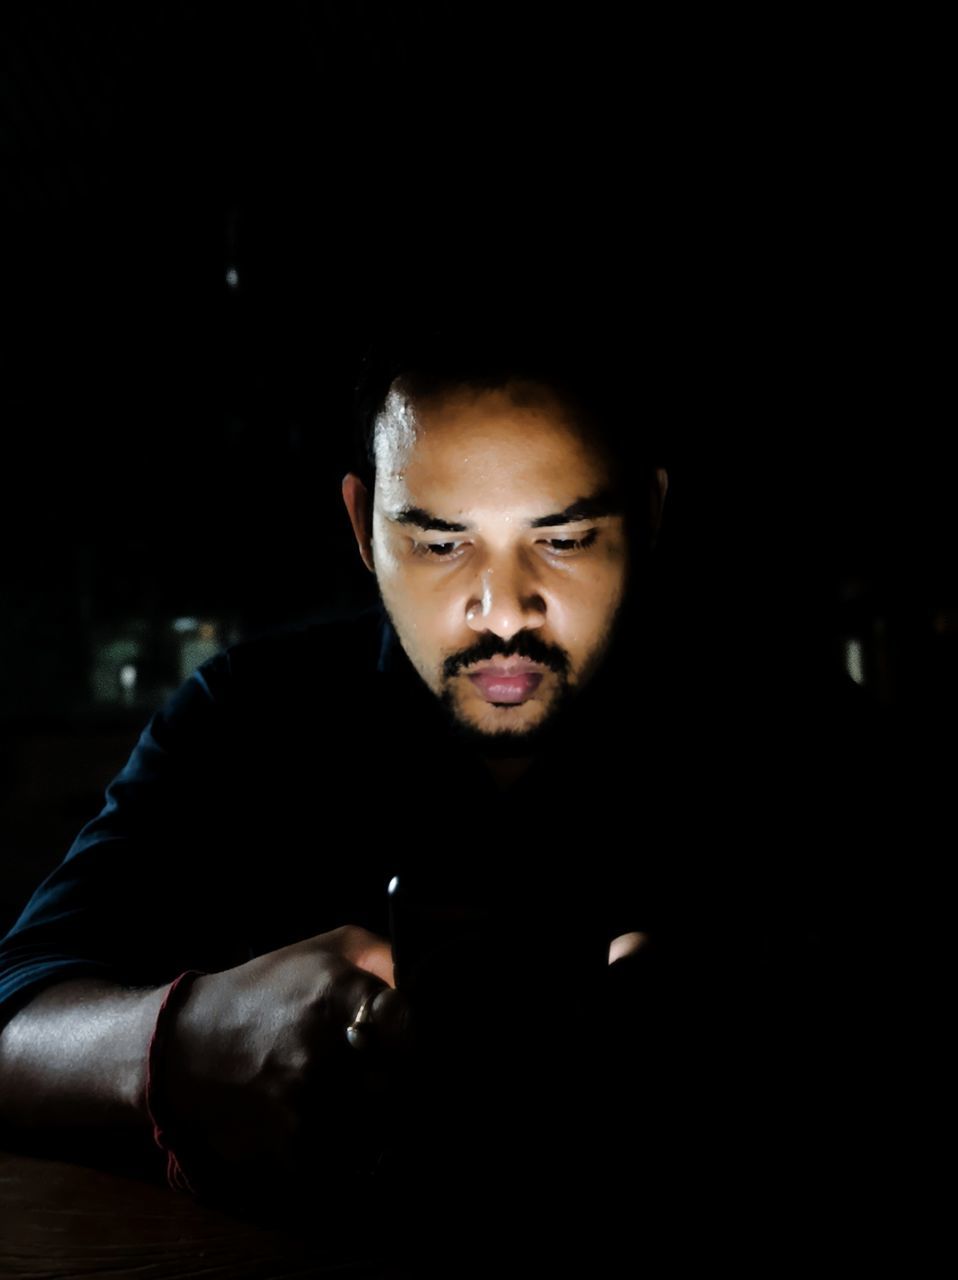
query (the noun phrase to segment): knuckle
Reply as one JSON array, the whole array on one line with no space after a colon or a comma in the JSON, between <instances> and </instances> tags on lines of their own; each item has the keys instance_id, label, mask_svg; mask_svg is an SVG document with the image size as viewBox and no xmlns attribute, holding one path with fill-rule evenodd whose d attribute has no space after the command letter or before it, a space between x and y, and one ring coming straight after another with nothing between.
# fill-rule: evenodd
<instances>
[{"instance_id":1,"label":"knuckle","mask_svg":"<svg viewBox=\"0 0 958 1280\"><path fill-rule=\"evenodd\" d=\"M349 945L364 945L365 941L368 936L368 932L360 926L353 924L347 924L342 927L342 935L345 942Z\"/></svg>"}]
</instances>

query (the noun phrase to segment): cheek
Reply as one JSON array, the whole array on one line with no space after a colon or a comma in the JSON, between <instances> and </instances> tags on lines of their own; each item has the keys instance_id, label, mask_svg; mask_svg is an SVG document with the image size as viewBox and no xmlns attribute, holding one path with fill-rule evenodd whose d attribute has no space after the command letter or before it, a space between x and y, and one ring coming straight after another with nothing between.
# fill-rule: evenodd
<instances>
[{"instance_id":1,"label":"cheek","mask_svg":"<svg viewBox=\"0 0 958 1280\"><path fill-rule=\"evenodd\" d=\"M379 574L379 588L389 607L391 612L421 655L447 648L451 650L462 636L457 635L455 625L457 601L441 591L429 575L409 571L408 564L400 558ZM453 638L446 642L447 632Z\"/></svg>"},{"instance_id":2,"label":"cheek","mask_svg":"<svg viewBox=\"0 0 958 1280\"><path fill-rule=\"evenodd\" d=\"M621 603L625 587L625 577L621 561L598 564L586 574L567 584L565 591L554 599L552 611L557 625L566 638L564 642L570 650L580 657L592 650L607 631Z\"/></svg>"},{"instance_id":3,"label":"cheek","mask_svg":"<svg viewBox=\"0 0 958 1280\"><path fill-rule=\"evenodd\" d=\"M570 579L560 594L564 607L579 614L586 613L599 619L617 604L625 588L626 580L626 566L621 557L610 555L597 561L581 574Z\"/></svg>"},{"instance_id":4,"label":"cheek","mask_svg":"<svg viewBox=\"0 0 958 1280\"><path fill-rule=\"evenodd\" d=\"M625 591L629 572L629 558L626 544L623 540L612 545L604 559L600 563L595 578L595 589L611 602L618 602Z\"/></svg>"},{"instance_id":5,"label":"cheek","mask_svg":"<svg viewBox=\"0 0 958 1280\"><path fill-rule=\"evenodd\" d=\"M402 577L402 563L394 548L387 539L374 539L373 552L375 561L379 575L393 579Z\"/></svg>"}]
</instances>

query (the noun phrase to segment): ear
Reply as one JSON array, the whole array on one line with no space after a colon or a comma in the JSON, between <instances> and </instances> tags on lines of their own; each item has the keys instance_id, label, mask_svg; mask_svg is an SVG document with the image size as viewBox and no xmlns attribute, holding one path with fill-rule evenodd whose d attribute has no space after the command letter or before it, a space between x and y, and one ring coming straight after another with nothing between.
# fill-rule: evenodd
<instances>
[{"instance_id":1,"label":"ear","mask_svg":"<svg viewBox=\"0 0 958 1280\"><path fill-rule=\"evenodd\" d=\"M650 531L651 545L655 545L662 519L663 509L668 488L668 472L663 468L656 468L650 486Z\"/></svg>"},{"instance_id":2,"label":"ear","mask_svg":"<svg viewBox=\"0 0 958 1280\"><path fill-rule=\"evenodd\" d=\"M350 472L342 479L342 494L357 542L361 558L369 571L375 573L372 545L372 500L364 483L355 473Z\"/></svg>"}]
</instances>

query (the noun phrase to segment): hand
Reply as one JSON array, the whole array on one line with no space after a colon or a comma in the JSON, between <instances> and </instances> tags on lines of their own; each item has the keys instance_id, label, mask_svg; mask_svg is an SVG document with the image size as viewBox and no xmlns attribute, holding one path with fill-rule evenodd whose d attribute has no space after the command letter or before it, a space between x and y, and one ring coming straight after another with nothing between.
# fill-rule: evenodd
<instances>
[{"instance_id":1,"label":"hand","mask_svg":"<svg viewBox=\"0 0 958 1280\"><path fill-rule=\"evenodd\" d=\"M387 941L357 926L344 926L266 954L231 969L197 977L173 1019L163 1066L173 1146L193 1184L262 1181L297 1173L305 1160L313 1173L325 1167L344 1173L369 1167L384 1136L380 1123L388 1119L390 1073L406 1060L410 1043L406 999L394 988L391 949ZM357 1048L348 1043L346 1030L367 1001Z\"/></svg>"}]
</instances>

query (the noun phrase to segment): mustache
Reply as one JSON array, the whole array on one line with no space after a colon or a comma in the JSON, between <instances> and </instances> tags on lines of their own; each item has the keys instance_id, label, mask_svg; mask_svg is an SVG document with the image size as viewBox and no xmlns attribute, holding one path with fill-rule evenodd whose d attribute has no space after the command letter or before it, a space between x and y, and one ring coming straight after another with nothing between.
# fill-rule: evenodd
<instances>
[{"instance_id":1,"label":"mustache","mask_svg":"<svg viewBox=\"0 0 958 1280\"><path fill-rule=\"evenodd\" d=\"M528 633L519 632L512 643L506 645L493 636L485 643L480 642L468 650L446 659L443 665L443 673L446 678L455 677L461 669L480 662L490 662L498 658L506 659L520 657L548 668L562 675L568 670L568 657L560 650L545 646Z\"/></svg>"}]
</instances>

